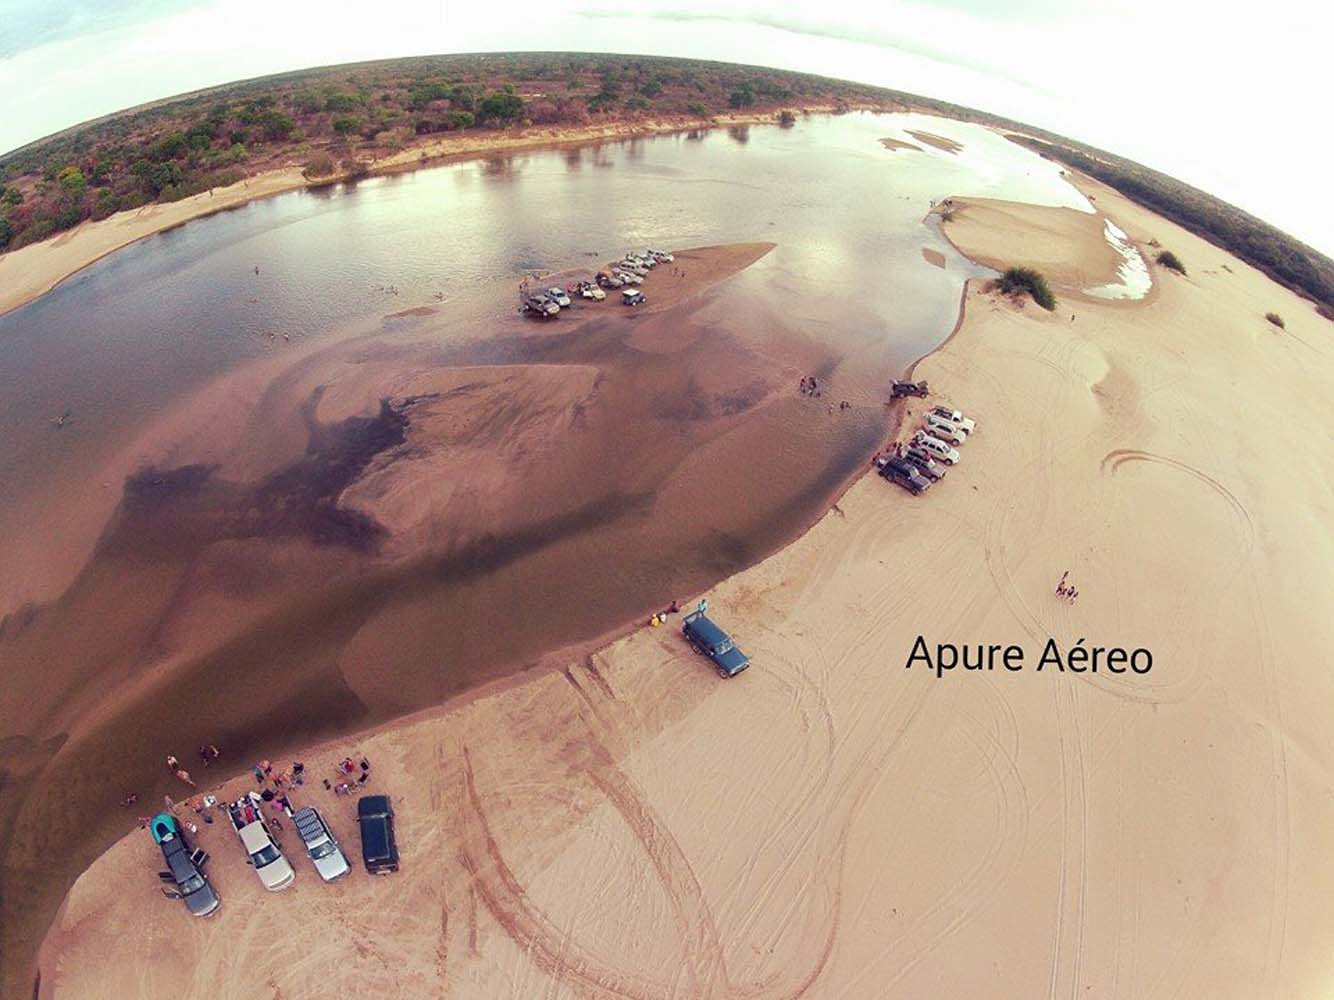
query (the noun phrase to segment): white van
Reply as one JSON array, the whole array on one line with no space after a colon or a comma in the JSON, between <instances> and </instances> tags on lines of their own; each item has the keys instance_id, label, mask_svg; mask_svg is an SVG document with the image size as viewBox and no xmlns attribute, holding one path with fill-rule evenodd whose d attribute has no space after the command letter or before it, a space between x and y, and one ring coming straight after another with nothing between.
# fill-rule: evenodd
<instances>
[{"instance_id":1,"label":"white van","mask_svg":"<svg viewBox=\"0 0 1334 1000\"><path fill-rule=\"evenodd\" d=\"M958 451L945 442L923 430L918 430L912 439L914 444L928 451L948 464L953 465L957 463L960 456Z\"/></svg>"}]
</instances>

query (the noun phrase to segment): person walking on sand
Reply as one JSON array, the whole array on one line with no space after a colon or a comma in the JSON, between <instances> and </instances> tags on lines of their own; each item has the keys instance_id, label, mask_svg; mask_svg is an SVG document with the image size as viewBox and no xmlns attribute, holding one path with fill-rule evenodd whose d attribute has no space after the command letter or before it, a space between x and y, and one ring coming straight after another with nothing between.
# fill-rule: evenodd
<instances>
[{"instance_id":1,"label":"person walking on sand","mask_svg":"<svg viewBox=\"0 0 1334 1000\"><path fill-rule=\"evenodd\" d=\"M1058 583L1056 590L1056 594L1059 596L1066 593L1066 581L1069 574L1069 570L1066 570L1062 575Z\"/></svg>"}]
</instances>

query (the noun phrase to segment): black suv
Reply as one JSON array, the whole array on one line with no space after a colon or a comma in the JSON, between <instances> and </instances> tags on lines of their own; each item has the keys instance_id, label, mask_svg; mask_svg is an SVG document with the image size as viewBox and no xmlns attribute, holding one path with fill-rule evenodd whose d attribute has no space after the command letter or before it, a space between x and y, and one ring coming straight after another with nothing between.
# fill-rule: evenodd
<instances>
[{"instance_id":1,"label":"black suv","mask_svg":"<svg viewBox=\"0 0 1334 1000\"><path fill-rule=\"evenodd\" d=\"M896 483L916 495L923 493L930 485L930 481L909 461L895 457L887 460L880 472L882 476Z\"/></svg>"},{"instance_id":2,"label":"black suv","mask_svg":"<svg viewBox=\"0 0 1334 1000\"><path fill-rule=\"evenodd\" d=\"M358 803L358 817L360 828L363 859L368 872L375 874L385 874L396 872L399 867L399 857L394 834L394 814L388 797L380 795L362 797Z\"/></svg>"},{"instance_id":3,"label":"black suv","mask_svg":"<svg viewBox=\"0 0 1334 1000\"><path fill-rule=\"evenodd\" d=\"M162 888L164 895L182 900L192 916L207 917L219 908L220 900L203 871L208 859L207 853L202 850L192 850L173 816L164 812L154 817L150 823L150 831L162 852L167 869L159 872L159 879L166 884Z\"/></svg>"}]
</instances>

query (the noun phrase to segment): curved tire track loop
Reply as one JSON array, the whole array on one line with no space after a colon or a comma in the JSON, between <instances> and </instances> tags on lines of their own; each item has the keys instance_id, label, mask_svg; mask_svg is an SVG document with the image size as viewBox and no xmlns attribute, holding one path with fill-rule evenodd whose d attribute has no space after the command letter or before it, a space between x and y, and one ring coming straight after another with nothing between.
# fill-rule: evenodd
<instances>
[{"instance_id":1,"label":"curved tire track loop","mask_svg":"<svg viewBox=\"0 0 1334 1000\"><path fill-rule=\"evenodd\" d=\"M881 955L839 990L838 996L854 998L883 994L892 986L900 982L1002 889L1015 871L1025 848L1030 808L1027 789L1013 753L980 724L968 728L957 718L950 730L972 746L977 759L982 762L994 794L994 828L986 838L986 850L960 879L884 946ZM926 929L926 937L901 955L898 949L917 929ZM878 972L881 963L893 960L896 966L888 977ZM875 990L858 988L860 983L874 975Z\"/></svg>"},{"instance_id":2,"label":"curved tire track loop","mask_svg":"<svg viewBox=\"0 0 1334 1000\"><path fill-rule=\"evenodd\" d=\"M689 991L692 996L801 996L818 975L832 950L836 921L832 923L815 965L792 991L771 992L780 972L763 982L735 990L727 982L722 943L712 912L688 858L655 811L648 805L600 741L585 744L592 755L585 773L625 822L648 857L666 893L683 942ZM567 981L598 996L644 999L677 996L678 988L608 967L576 944L527 900L525 890L505 862L489 828L477 786L469 752L465 745L463 753L469 824L475 828L482 850L471 849L472 837L467 837L461 855L483 901L509 935L526 949L537 965L555 979ZM591 685L581 684L569 669L564 674L592 714L594 727L607 727L605 711L597 706ZM793 671L798 687L813 695L827 741L832 739L832 720L822 691L802 682L800 670ZM800 798L806 803L814 796L826 775L820 775ZM809 726L808 710L803 704L798 708ZM480 862L484 855L494 879ZM831 747L825 747L825 774Z\"/></svg>"}]
</instances>

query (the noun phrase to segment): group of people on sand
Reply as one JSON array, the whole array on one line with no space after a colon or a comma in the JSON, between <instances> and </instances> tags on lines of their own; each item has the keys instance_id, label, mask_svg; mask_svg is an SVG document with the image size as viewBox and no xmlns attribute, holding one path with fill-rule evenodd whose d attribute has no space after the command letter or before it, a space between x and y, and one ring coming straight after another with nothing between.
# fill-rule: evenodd
<instances>
[{"instance_id":1,"label":"group of people on sand","mask_svg":"<svg viewBox=\"0 0 1334 1000\"><path fill-rule=\"evenodd\" d=\"M282 814L293 815L294 809L287 790L305 784L306 768L303 762L293 761L288 769L276 769L271 761L265 759L256 763L252 769L262 802L269 804L274 814L271 821L278 831L283 829L279 818ZM369 781L371 766L367 757L361 755L358 760L345 756L334 769L341 780L336 786L327 778L323 780L324 788L340 795L349 795ZM214 823L214 811L218 806L217 795L200 793L188 801L195 814L206 824ZM174 754L167 754L166 766L179 779L195 789L196 783ZM221 751L210 742L200 747L198 752L203 766L207 767L221 756ZM164 797L164 809L175 816L178 804L169 794ZM137 804L140 798L136 792L130 792L121 803L128 808ZM198 827L191 821L182 821L182 825L192 833L198 833ZM148 828L152 817L140 816L140 827Z\"/></svg>"},{"instance_id":2,"label":"group of people on sand","mask_svg":"<svg viewBox=\"0 0 1334 1000\"><path fill-rule=\"evenodd\" d=\"M1064 598L1071 605L1075 604L1079 594L1078 590L1071 584L1066 583L1069 575L1069 570L1066 570L1059 581L1055 592L1057 597Z\"/></svg>"},{"instance_id":3,"label":"group of people on sand","mask_svg":"<svg viewBox=\"0 0 1334 1000\"><path fill-rule=\"evenodd\" d=\"M804 377L800 380L799 387L799 391L801 395L817 398L823 395L823 391L820 387L815 376L809 375Z\"/></svg>"},{"instance_id":4,"label":"group of people on sand","mask_svg":"<svg viewBox=\"0 0 1334 1000\"><path fill-rule=\"evenodd\" d=\"M196 787L196 783L174 754L166 754L166 767L180 780L192 787ZM197 753L203 767L207 767L221 756L221 752L214 743L209 743L199 746ZM132 804L127 800L126 805Z\"/></svg>"},{"instance_id":5,"label":"group of people on sand","mask_svg":"<svg viewBox=\"0 0 1334 1000\"><path fill-rule=\"evenodd\" d=\"M327 778L323 780L324 787L338 795L350 795L360 786L364 786L369 780L371 766L367 757L362 756L358 765L351 757L345 757L338 764L336 770L339 776L344 779L333 785Z\"/></svg>"},{"instance_id":6,"label":"group of people on sand","mask_svg":"<svg viewBox=\"0 0 1334 1000\"><path fill-rule=\"evenodd\" d=\"M650 625L654 627L667 624L668 615L680 613L679 602L674 599L668 608L660 612L655 613L650 620Z\"/></svg>"}]
</instances>

